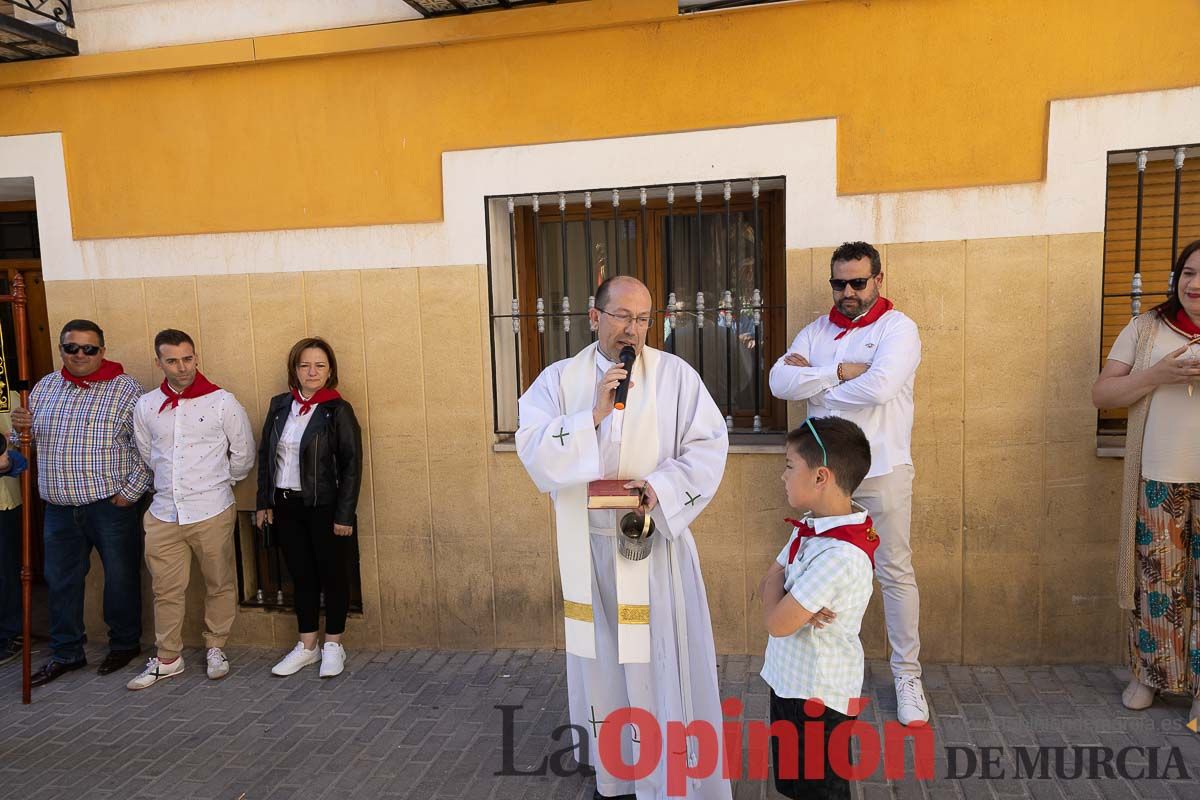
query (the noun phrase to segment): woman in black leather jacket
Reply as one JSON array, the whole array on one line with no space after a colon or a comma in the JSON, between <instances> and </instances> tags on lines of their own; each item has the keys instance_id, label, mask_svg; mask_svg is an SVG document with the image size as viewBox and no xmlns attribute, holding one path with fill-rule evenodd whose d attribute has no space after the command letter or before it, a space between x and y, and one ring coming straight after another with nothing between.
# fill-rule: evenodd
<instances>
[{"instance_id":1,"label":"woman in black leather jacket","mask_svg":"<svg viewBox=\"0 0 1200 800\"><path fill-rule=\"evenodd\" d=\"M361 432L351 404L338 395L337 362L331 346L321 338L305 338L293 345L288 358L288 380L291 391L271 399L259 446L256 525L273 524L292 576L300 642L271 670L275 675L287 676L320 661L320 677L333 677L343 671L346 654L340 643L349 606L349 569L354 547L353 536L362 468ZM324 647L317 649L320 596L323 590L326 612Z\"/></svg>"}]
</instances>

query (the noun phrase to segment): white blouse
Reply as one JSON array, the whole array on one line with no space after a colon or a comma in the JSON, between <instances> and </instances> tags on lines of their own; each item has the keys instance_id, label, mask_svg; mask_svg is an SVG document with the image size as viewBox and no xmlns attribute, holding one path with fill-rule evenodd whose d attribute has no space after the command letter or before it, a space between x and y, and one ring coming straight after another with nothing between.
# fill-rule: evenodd
<instances>
[{"instance_id":1,"label":"white blouse","mask_svg":"<svg viewBox=\"0 0 1200 800\"><path fill-rule=\"evenodd\" d=\"M1188 483L1200 481L1200 437L1196 436L1200 393L1188 393L1186 384L1159 385L1151 395L1143 438L1142 478L1172 483ZM1127 324L1112 347L1107 358L1132 366L1135 359L1137 344L1137 319ZM1156 363L1171 352L1188 343L1186 339L1159 321L1151 356L1151 364ZM1200 344L1185 355L1192 358L1200 355Z\"/></svg>"},{"instance_id":2,"label":"white blouse","mask_svg":"<svg viewBox=\"0 0 1200 800\"><path fill-rule=\"evenodd\" d=\"M300 491L302 489L300 469L301 441L304 433L317 407L313 405L307 414L300 415L301 404L293 399L290 412L280 437L276 452L276 488Z\"/></svg>"}]
</instances>

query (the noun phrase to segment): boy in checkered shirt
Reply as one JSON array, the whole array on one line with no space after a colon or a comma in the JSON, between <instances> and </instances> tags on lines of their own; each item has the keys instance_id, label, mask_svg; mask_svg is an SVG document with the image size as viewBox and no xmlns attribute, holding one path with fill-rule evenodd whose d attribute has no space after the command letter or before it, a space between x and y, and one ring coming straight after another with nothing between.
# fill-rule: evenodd
<instances>
[{"instance_id":1,"label":"boy in checkered shirt","mask_svg":"<svg viewBox=\"0 0 1200 800\"><path fill-rule=\"evenodd\" d=\"M850 784L843 776L849 761L849 737L841 737L841 753L828 751L832 729L856 715L864 676L864 657L858 631L873 590L874 552L879 541L867 512L850 499L871 466L870 444L861 429L851 421L833 417L810 419L788 435L783 476L789 506L805 513L800 520L786 520L794 526L791 538L763 578L759 588L769 640L761 675L771 688L771 721L794 724L797 736L771 737L776 790L790 798L850 798ZM805 737L823 729L823 762L805 763Z\"/></svg>"}]
</instances>

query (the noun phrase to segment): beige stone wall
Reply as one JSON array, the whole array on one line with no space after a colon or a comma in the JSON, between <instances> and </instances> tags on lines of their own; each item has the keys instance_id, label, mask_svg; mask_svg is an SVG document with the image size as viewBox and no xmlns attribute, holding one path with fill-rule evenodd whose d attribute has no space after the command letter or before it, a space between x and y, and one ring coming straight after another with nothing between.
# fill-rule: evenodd
<instances>
[{"instance_id":1,"label":"beige stone wall","mask_svg":"<svg viewBox=\"0 0 1200 800\"><path fill-rule=\"evenodd\" d=\"M912 536L915 568L921 592L923 657L931 661L994 663L1117 661L1122 657L1123 630L1115 596L1115 554L1121 461L1095 457L1095 413L1089 398L1099 359L1103 234L1089 234L890 245L882 248L887 295L920 326L924 358L917 374L913 456L916 474ZM827 276L830 250L789 253L789 314L789 331L828 310ZM885 641L880 604L875 602L864 625L864 644L882 655ZM806 309L793 299L805 295L812 300Z\"/></svg>"},{"instance_id":2,"label":"beige stone wall","mask_svg":"<svg viewBox=\"0 0 1200 800\"><path fill-rule=\"evenodd\" d=\"M324 335L337 350L344 394L356 407L366 438L365 480L359 509L363 614L348 625L350 646L480 648L562 645L551 512L512 452L493 452L485 268L462 267L47 283L52 330L73 316L94 317L106 330L110 355L148 386L158 383L151 361L151 337L163 326L181 327L196 336L204 372L239 397L257 426L270 396L285 389L284 360L291 343L305 335ZM916 389L914 556L922 597L923 658L930 661L980 663L1115 661L1121 656L1113 577L1119 461L1097 459L1089 392L1098 357L1102 234L885 246L886 293L919 324L925 346ZM787 536L778 454L735 454L713 503L695 526L719 651L760 653L766 639L754 595L759 578ZM788 253L789 334L828 309L828 249ZM293 616L250 609L239 614L235 637L242 642L289 647L296 636ZM878 596L863 624L868 655L885 656L886 641ZM87 612L93 640L104 641L96 568L91 577ZM199 576L194 574L187 637L197 643L201 624ZM253 508L252 480L238 487L239 509ZM146 639L153 638L147 597Z\"/></svg>"}]
</instances>

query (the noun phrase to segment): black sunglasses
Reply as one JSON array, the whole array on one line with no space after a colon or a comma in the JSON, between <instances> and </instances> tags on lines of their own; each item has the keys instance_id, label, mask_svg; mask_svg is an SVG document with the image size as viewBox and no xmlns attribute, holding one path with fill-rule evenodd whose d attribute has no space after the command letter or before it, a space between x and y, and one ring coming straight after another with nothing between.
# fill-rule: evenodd
<instances>
[{"instance_id":1,"label":"black sunglasses","mask_svg":"<svg viewBox=\"0 0 1200 800\"><path fill-rule=\"evenodd\" d=\"M829 283L833 290L838 291L844 291L848 284L856 291L862 291L868 284L874 276L870 277L865 277L850 279L840 279L830 278Z\"/></svg>"},{"instance_id":2,"label":"black sunglasses","mask_svg":"<svg viewBox=\"0 0 1200 800\"><path fill-rule=\"evenodd\" d=\"M75 343L66 343L59 345L62 351L70 355L75 355L81 351L88 356L95 356L101 351L101 346L86 344L82 345Z\"/></svg>"}]
</instances>

